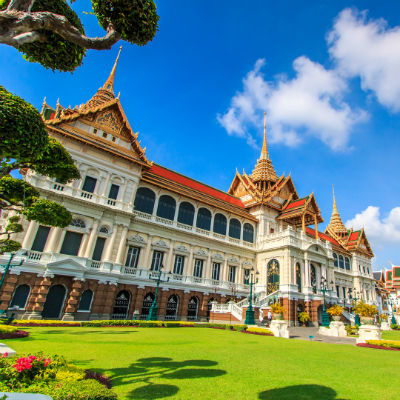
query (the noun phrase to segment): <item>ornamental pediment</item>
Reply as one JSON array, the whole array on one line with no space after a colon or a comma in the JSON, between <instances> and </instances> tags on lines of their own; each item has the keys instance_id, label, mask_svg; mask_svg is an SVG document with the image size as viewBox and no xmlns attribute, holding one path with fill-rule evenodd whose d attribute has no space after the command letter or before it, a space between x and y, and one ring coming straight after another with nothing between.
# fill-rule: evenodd
<instances>
[{"instance_id":1,"label":"ornamental pediment","mask_svg":"<svg viewBox=\"0 0 400 400\"><path fill-rule=\"evenodd\" d=\"M198 256L202 256L205 257L209 254L207 252L202 249L198 249L194 254Z\"/></svg>"},{"instance_id":2,"label":"ornamental pediment","mask_svg":"<svg viewBox=\"0 0 400 400\"><path fill-rule=\"evenodd\" d=\"M187 247L183 245L179 245L177 246L176 246L175 250L178 251L186 253L190 252L189 251Z\"/></svg>"},{"instance_id":3,"label":"ornamental pediment","mask_svg":"<svg viewBox=\"0 0 400 400\"><path fill-rule=\"evenodd\" d=\"M157 240L157 241L153 243L153 246L161 247L166 248L168 248L168 246L166 242L164 240L161 239Z\"/></svg>"},{"instance_id":4,"label":"ornamental pediment","mask_svg":"<svg viewBox=\"0 0 400 400\"><path fill-rule=\"evenodd\" d=\"M141 244L145 244L146 242L144 238L140 235L138 234L137 234L133 235L133 236L129 238L129 241L135 242Z\"/></svg>"}]
</instances>

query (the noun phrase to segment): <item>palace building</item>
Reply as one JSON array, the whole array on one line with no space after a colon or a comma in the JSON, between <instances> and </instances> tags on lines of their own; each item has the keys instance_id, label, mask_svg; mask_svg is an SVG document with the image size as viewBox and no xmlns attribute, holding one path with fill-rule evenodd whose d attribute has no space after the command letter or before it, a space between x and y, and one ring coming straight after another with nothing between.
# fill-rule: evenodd
<instances>
[{"instance_id":1,"label":"palace building","mask_svg":"<svg viewBox=\"0 0 400 400\"><path fill-rule=\"evenodd\" d=\"M23 244L19 256L24 260L23 264L10 270L2 290L0 308L13 310L18 318L43 318L68 320L146 318L155 295L157 279L160 274L160 288L158 298L159 319L206 320L211 316L215 320L241 321L248 302L250 281L254 276L254 304L260 321L271 301L280 300L286 308L285 319L295 324L299 312L308 310L315 324L320 319L323 297L320 284L325 278L329 288L326 297L328 302L350 306L353 291L357 291L368 302L376 302L376 296L371 264L373 253L363 230L346 229L334 202L331 220L324 233L317 228L323 219L314 194L298 195L291 176L277 174L268 153L265 123L262 152L251 174L236 172L229 190L225 192L214 188L150 161L126 116L119 99L114 93L114 80L118 57L108 79L89 101L75 108L51 107L44 100L42 112L50 136L60 141L70 153L81 173L81 179L65 185L30 171L23 171L24 179L38 189L42 197L62 203L73 215L72 223L64 229L40 225L33 221L24 221L25 231L14 238ZM1 216L3 224L8 217L5 211ZM7 260L9 255L2 255L1 261Z\"/></svg>"}]
</instances>

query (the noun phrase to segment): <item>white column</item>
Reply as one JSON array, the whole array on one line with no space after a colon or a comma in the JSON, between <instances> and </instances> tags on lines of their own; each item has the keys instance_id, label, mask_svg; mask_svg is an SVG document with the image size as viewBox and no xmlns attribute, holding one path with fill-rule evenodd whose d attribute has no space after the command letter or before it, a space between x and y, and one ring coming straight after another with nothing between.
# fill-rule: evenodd
<instances>
[{"instance_id":1,"label":"white column","mask_svg":"<svg viewBox=\"0 0 400 400\"><path fill-rule=\"evenodd\" d=\"M92 226L92 228L89 237L89 238L83 257L87 258L91 258L93 251L96 239L97 239L97 234L99 223L99 221L95 220Z\"/></svg>"},{"instance_id":2,"label":"white column","mask_svg":"<svg viewBox=\"0 0 400 400\"><path fill-rule=\"evenodd\" d=\"M205 271L204 278L211 279L212 272L211 271L211 255L209 252L206 262L206 266Z\"/></svg>"},{"instance_id":3,"label":"white column","mask_svg":"<svg viewBox=\"0 0 400 400\"><path fill-rule=\"evenodd\" d=\"M89 236L88 232L83 235L83 239L82 239L78 254L78 257L84 257L85 251L86 249Z\"/></svg>"},{"instance_id":4,"label":"white column","mask_svg":"<svg viewBox=\"0 0 400 400\"><path fill-rule=\"evenodd\" d=\"M44 251L47 252L56 252L59 248L59 242L61 241L61 237L62 229L58 227L53 227L50 232L48 241L47 242Z\"/></svg>"},{"instance_id":5,"label":"white column","mask_svg":"<svg viewBox=\"0 0 400 400\"><path fill-rule=\"evenodd\" d=\"M187 262L184 267L183 275L186 276L192 275L193 261L193 248L191 248L190 251L189 256Z\"/></svg>"},{"instance_id":6,"label":"white column","mask_svg":"<svg viewBox=\"0 0 400 400\"><path fill-rule=\"evenodd\" d=\"M133 181L128 181L132 183L132 190L131 195L129 200L129 204L133 205L136 193L137 186L138 186L137 182Z\"/></svg>"},{"instance_id":7,"label":"white column","mask_svg":"<svg viewBox=\"0 0 400 400\"><path fill-rule=\"evenodd\" d=\"M125 202L125 196L128 184L128 180L126 178L122 189L121 194L119 197L119 201L124 202ZM118 196L117 197L118 199Z\"/></svg>"},{"instance_id":8,"label":"white column","mask_svg":"<svg viewBox=\"0 0 400 400\"><path fill-rule=\"evenodd\" d=\"M175 241L171 240L170 246L167 257L166 264L166 265L164 264L165 269L164 272L172 272L173 270L173 253Z\"/></svg>"},{"instance_id":9,"label":"white column","mask_svg":"<svg viewBox=\"0 0 400 400\"><path fill-rule=\"evenodd\" d=\"M102 192L98 194L100 194L103 196L106 196L110 180L111 176L112 175L108 174L105 180L104 185L102 189ZM100 188L99 189L100 191Z\"/></svg>"},{"instance_id":10,"label":"white column","mask_svg":"<svg viewBox=\"0 0 400 400\"><path fill-rule=\"evenodd\" d=\"M39 226L39 223L35 221L30 221L30 222L23 241L22 243L22 247L23 249L27 249L31 247L33 243L34 237L36 233Z\"/></svg>"},{"instance_id":11,"label":"white column","mask_svg":"<svg viewBox=\"0 0 400 400\"><path fill-rule=\"evenodd\" d=\"M126 244L126 240L128 231L128 227L126 226L124 226L122 232L119 245L116 259L116 263L122 265L124 260L123 259L125 254Z\"/></svg>"},{"instance_id":12,"label":"white column","mask_svg":"<svg viewBox=\"0 0 400 400\"><path fill-rule=\"evenodd\" d=\"M118 230L118 225L114 225L113 227L113 231L111 236L108 240L106 251L104 257L104 261L110 262L112 263L113 262L112 257L113 250L117 234Z\"/></svg>"},{"instance_id":13,"label":"white column","mask_svg":"<svg viewBox=\"0 0 400 400\"><path fill-rule=\"evenodd\" d=\"M223 263L220 277L220 281L227 281L228 267L228 261L226 258Z\"/></svg>"},{"instance_id":14,"label":"white column","mask_svg":"<svg viewBox=\"0 0 400 400\"><path fill-rule=\"evenodd\" d=\"M148 238L144 253L144 257L142 267L144 269L150 269L151 265L151 259L150 261L151 253L152 237L150 236L148 236Z\"/></svg>"}]
</instances>

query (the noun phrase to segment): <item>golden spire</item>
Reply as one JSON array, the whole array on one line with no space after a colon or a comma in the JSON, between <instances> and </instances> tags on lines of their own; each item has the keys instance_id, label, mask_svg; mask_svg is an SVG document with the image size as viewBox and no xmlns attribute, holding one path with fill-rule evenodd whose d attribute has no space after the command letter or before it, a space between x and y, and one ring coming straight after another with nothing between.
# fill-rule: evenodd
<instances>
[{"instance_id":1,"label":"golden spire","mask_svg":"<svg viewBox=\"0 0 400 400\"><path fill-rule=\"evenodd\" d=\"M107 90L113 93L114 85L114 81L116 69L119 59L122 48L122 46L120 46L118 54L113 67L109 76L102 89Z\"/></svg>"},{"instance_id":2,"label":"golden spire","mask_svg":"<svg viewBox=\"0 0 400 400\"><path fill-rule=\"evenodd\" d=\"M102 87L98 89L96 93L87 103L80 107L80 109L90 109L115 99L114 90L114 84L115 74L120 55L123 46L121 46L114 64L110 74L108 78Z\"/></svg>"},{"instance_id":3,"label":"golden spire","mask_svg":"<svg viewBox=\"0 0 400 400\"><path fill-rule=\"evenodd\" d=\"M252 180L255 182L275 182L278 180L278 176L277 176L268 154L266 135L266 112L264 112L264 135L263 144L261 152L260 157L257 161L257 163L251 175ZM266 189L268 185L261 185L259 186Z\"/></svg>"},{"instance_id":4,"label":"golden spire","mask_svg":"<svg viewBox=\"0 0 400 400\"><path fill-rule=\"evenodd\" d=\"M347 229L343 223L337 208L334 190L334 186L333 189L333 209L330 222L327 228L327 229L332 231L337 234L347 234Z\"/></svg>"}]
</instances>

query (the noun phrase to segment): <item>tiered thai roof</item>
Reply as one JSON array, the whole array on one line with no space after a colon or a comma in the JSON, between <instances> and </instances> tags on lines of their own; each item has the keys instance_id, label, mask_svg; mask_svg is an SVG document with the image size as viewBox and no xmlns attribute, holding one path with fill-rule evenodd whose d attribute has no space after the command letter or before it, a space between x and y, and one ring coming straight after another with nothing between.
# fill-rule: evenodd
<instances>
[{"instance_id":1,"label":"tiered thai roof","mask_svg":"<svg viewBox=\"0 0 400 400\"><path fill-rule=\"evenodd\" d=\"M334 191L333 192L333 209L330 222L326 230L329 232L341 237L347 236L348 232L347 228L345 227L344 223L343 223L337 208L335 196Z\"/></svg>"}]
</instances>

